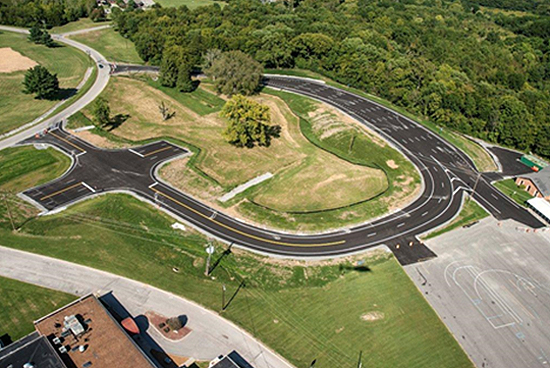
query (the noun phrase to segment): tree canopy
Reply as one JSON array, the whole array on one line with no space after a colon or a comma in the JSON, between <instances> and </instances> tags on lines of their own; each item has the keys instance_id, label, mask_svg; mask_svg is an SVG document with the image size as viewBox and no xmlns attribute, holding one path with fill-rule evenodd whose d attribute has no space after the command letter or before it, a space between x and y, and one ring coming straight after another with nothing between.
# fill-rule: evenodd
<instances>
[{"instance_id":1,"label":"tree canopy","mask_svg":"<svg viewBox=\"0 0 550 368\"><path fill-rule=\"evenodd\" d=\"M237 77L232 73L245 68L234 60L244 58L239 52L246 54L268 68L297 68L311 70L342 83L379 96L416 114L422 115L438 124L473 136L548 156L550 109L550 18L548 2L543 0L399 0L359 0L355 1L321 0L282 1L263 3L256 0L232 0L224 8L214 5L191 10L185 7L116 14L115 22L120 33L135 42L136 48L144 60L154 64L160 63L164 50L175 45L185 47L189 54L202 59L207 72L218 81L220 91L227 94L248 93L257 81ZM525 14L491 11L480 6L491 4L505 8L524 10ZM216 49L222 51L216 55L207 51ZM252 69L260 74L257 66ZM246 83L246 90L239 87Z\"/></svg>"},{"instance_id":2,"label":"tree canopy","mask_svg":"<svg viewBox=\"0 0 550 368\"><path fill-rule=\"evenodd\" d=\"M23 92L27 94L35 94L37 99L49 99L54 97L59 91L59 82L56 74L52 74L45 67L38 65L26 71L23 83L24 87Z\"/></svg>"},{"instance_id":3,"label":"tree canopy","mask_svg":"<svg viewBox=\"0 0 550 368\"><path fill-rule=\"evenodd\" d=\"M261 81L263 68L260 64L248 55L240 51L231 51L222 53L211 61L211 65L205 70L206 74L213 79L218 92L230 96L235 94L250 95L257 91Z\"/></svg>"},{"instance_id":4,"label":"tree canopy","mask_svg":"<svg viewBox=\"0 0 550 368\"><path fill-rule=\"evenodd\" d=\"M229 123L223 133L226 140L230 143L238 147L246 147L251 148L256 145L263 146L269 146L271 142L271 138L279 135L280 127L269 125L271 119L269 107L241 95L235 95L229 100L228 100L222 109L220 115L228 119Z\"/></svg>"}]
</instances>

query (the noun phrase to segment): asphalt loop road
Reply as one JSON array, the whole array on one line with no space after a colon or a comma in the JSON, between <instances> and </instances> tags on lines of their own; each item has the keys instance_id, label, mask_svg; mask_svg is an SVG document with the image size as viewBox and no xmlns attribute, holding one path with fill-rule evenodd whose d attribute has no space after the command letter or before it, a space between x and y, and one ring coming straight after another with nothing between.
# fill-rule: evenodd
<instances>
[{"instance_id":1,"label":"asphalt loop road","mask_svg":"<svg viewBox=\"0 0 550 368\"><path fill-rule=\"evenodd\" d=\"M84 198L106 191L126 190L158 205L218 238L256 251L286 256L315 257L340 255L380 245L388 246L402 264L410 264L436 255L415 237L450 220L460 211L463 194L471 191L478 175L471 160L464 154L433 133L399 114L357 95L316 82L284 77L270 77L265 80L267 86L309 96L338 108L377 132L399 149L418 167L424 181L424 190L420 197L402 210L369 223L344 230L315 235L289 234L261 229L241 222L216 211L158 180L154 173L155 168L164 161L189 152L184 149L162 141L128 150L103 150L67 133L59 127L42 136L33 136L20 144L44 143L54 145L74 158L73 166L63 177L41 186L27 190L23 194L45 210L59 209ZM528 212L511 201L496 189L482 176L478 182L474 198L498 219L513 219L532 227L543 227L541 223Z\"/></svg>"}]
</instances>

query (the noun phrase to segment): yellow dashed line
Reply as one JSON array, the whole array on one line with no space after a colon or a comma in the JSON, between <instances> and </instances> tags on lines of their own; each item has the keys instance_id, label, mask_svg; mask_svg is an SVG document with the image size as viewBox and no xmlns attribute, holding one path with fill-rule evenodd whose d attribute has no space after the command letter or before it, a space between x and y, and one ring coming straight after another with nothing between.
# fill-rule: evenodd
<instances>
[{"instance_id":1,"label":"yellow dashed line","mask_svg":"<svg viewBox=\"0 0 550 368\"><path fill-rule=\"evenodd\" d=\"M85 152L85 150L75 144L60 136L52 132L49 132L50 134L59 139L76 148L82 152Z\"/></svg>"},{"instance_id":2,"label":"yellow dashed line","mask_svg":"<svg viewBox=\"0 0 550 368\"><path fill-rule=\"evenodd\" d=\"M80 182L73 185L45 196L40 199L41 201L57 195L74 188L83 184Z\"/></svg>"},{"instance_id":3,"label":"yellow dashed line","mask_svg":"<svg viewBox=\"0 0 550 368\"><path fill-rule=\"evenodd\" d=\"M299 244L283 242L277 241L256 236L240 231L222 223L186 205L172 197L152 187L151 190L167 198L183 207L218 225L224 228L241 235L249 238L261 241L278 245L290 246L297 247L305 247L326 246L330 246L342 244L346 242L345 240L325 243L315 244Z\"/></svg>"}]
</instances>

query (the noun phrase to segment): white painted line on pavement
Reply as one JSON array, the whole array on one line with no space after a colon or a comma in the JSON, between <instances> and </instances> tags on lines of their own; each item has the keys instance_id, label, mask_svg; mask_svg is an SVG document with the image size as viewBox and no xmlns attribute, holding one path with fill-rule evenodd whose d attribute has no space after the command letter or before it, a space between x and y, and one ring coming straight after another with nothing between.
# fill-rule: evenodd
<instances>
[{"instance_id":1,"label":"white painted line on pavement","mask_svg":"<svg viewBox=\"0 0 550 368\"><path fill-rule=\"evenodd\" d=\"M154 183L148 186L148 188L152 188L156 186L157 184L158 186L158 182L154 182Z\"/></svg>"},{"instance_id":2,"label":"white painted line on pavement","mask_svg":"<svg viewBox=\"0 0 550 368\"><path fill-rule=\"evenodd\" d=\"M143 158L145 156L136 151L132 149L128 149L130 152L135 154Z\"/></svg>"},{"instance_id":3,"label":"white painted line on pavement","mask_svg":"<svg viewBox=\"0 0 550 368\"><path fill-rule=\"evenodd\" d=\"M77 157L78 157L87 153L88 152L84 151L80 153L76 155L74 156Z\"/></svg>"},{"instance_id":4,"label":"white painted line on pavement","mask_svg":"<svg viewBox=\"0 0 550 368\"><path fill-rule=\"evenodd\" d=\"M81 184L94 193L97 191L95 190L90 186L84 182L81 182Z\"/></svg>"}]
</instances>

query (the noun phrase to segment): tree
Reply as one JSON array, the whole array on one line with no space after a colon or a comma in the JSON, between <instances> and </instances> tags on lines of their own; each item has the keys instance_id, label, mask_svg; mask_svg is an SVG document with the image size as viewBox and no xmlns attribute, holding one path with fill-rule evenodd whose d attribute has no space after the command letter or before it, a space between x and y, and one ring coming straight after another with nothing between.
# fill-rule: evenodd
<instances>
[{"instance_id":1,"label":"tree","mask_svg":"<svg viewBox=\"0 0 550 368\"><path fill-rule=\"evenodd\" d=\"M263 146L269 146L273 136L277 137L280 132L280 127L267 125L270 121L270 111L268 106L260 104L252 100L241 95L236 95L227 101L222 110L220 115L228 119L229 123L223 133L226 140L230 143L238 147L245 147L252 148L256 144Z\"/></svg>"},{"instance_id":2,"label":"tree","mask_svg":"<svg viewBox=\"0 0 550 368\"><path fill-rule=\"evenodd\" d=\"M100 22L105 20L106 19L106 15L104 10L103 7L98 7L94 9L93 9L90 14L90 19L94 22Z\"/></svg>"},{"instance_id":3,"label":"tree","mask_svg":"<svg viewBox=\"0 0 550 368\"><path fill-rule=\"evenodd\" d=\"M205 70L206 74L213 79L218 92L231 96L237 94L250 95L257 91L262 77L262 66L256 61L249 56L240 51L230 51L222 53L218 58L213 60L211 66Z\"/></svg>"},{"instance_id":4,"label":"tree","mask_svg":"<svg viewBox=\"0 0 550 368\"><path fill-rule=\"evenodd\" d=\"M29 30L29 34L28 39L32 42L37 44L41 43L43 35L44 32L38 24L34 24Z\"/></svg>"},{"instance_id":5,"label":"tree","mask_svg":"<svg viewBox=\"0 0 550 368\"><path fill-rule=\"evenodd\" d=\"M24 87L24 93L29 94L35 93L37 99L46 99L51 98L59 92L59 82L56 74L52 74L44 67L39 65L28 70L25 74L23 83Z\"/></svg>"},{"instance_id":6,"label":"tree","mask_svg":"<svg viewBox=\"0 0 550 368\"><path fill-rule=\"evenodd\" d=\"M192 68L187 62L183 62L179 67L176 88L181 92L191 92L196 88L191 78L191 74Z\"/></svg>"},{"instance_id":7,"label":"tree","mask_svg":"<svg viewBox=\"0 0 550 368\"><path fill-rule=\"evenodd\" d=\"M111 122L110 113L110 109L109 104L107 100L99 96L95 102L92 107L92 113L97 123L101 126L107 125Z\"/></svg>"},{"instance_id":8,"label":"tree","mask_svg":"<svg viewBox=\"0 0 550 368\"><path fill-rule=\"evenodd\" d=\"M45 30L42 34L41 39L39 43L40 43L50 48L55 46L55 43L52 38L50 34L46 31Z\"/></svg>"},{"instance_id":9,"label":"tree","mask_svg":"<svg viewBox=\"0 0 550 368\"><path fill-rule=\"evenodd\" d=\"M159 105L158 107L162 117L163 121L165 121L175 116L176 112L171 112L164 102L163 100Z\"/></svg>"},{"instance_id":10,"label":"tree","mask_svg":"<svg viewBox=\"0 0 550 368\"><path fill-rule=\"evenodd\" d=\"M183 48L180 46L171 46L165 48L162 58L160 67L159 76L160 81L163 86L170 87L175 87L177 83L178 78L179 66L182 61L183 57Z\"/></svg>"},{"instance_id":11,"label":"tree","mask_svg":"<svg viewBox=\"0 0 550 368\"><path fill-rule=\"evenodd\" d=\"M172 317L166 320L166 324L171 330L176 331L184 327L184 325L182 319L178 317Z\"/></svg>"}]
</instances>

